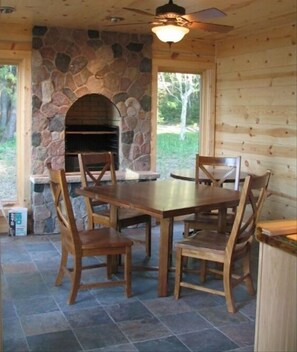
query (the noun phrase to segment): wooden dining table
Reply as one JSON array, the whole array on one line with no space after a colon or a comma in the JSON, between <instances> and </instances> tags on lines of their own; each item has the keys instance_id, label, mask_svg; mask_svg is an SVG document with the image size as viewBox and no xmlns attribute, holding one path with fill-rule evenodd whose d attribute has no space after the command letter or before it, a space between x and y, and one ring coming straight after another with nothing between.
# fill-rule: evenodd
<instances>
[{"instance_id":1,"label":"wooden dining table","mask_svg":"<svg viewBox=\"0 0 297 352\"><path fill-rule=\"evenodd\" d=\"M96 187L77 188L76 192L77 194L97 199L105 202L111 204L111 226L116 227L118 206L137 210L156 218L160 223L159 254L158 281L158 294L160 297L168 295L168 281L169 261L172 236L173 221L174 217L215 209L219 209L219 222L220 230L224 232L225 224L224 219L226 214L227 208L234 207L239 203L240 193L233 190L199 184L179 180L169 179L165 180L150 181L134 183L118 183L115 185L104 185Z\"/></svg>"},{"instance_id":2,"label":"wooden dining table","mask_svg":"<svg viewBox=\"0 0 297 352\"><path fill-rule=\"evenodd\" d=\"M177 169L172 171L170 174L171 177L177 179L188 181L195 181L195 169L191 168L180 168L182 169ZM216 180L218 180L222 179L226 172L227 171L221 168L213 168L208 171L213 175ZM209 181L209 177L203 173L202 169L199 173L199 179L201 183L206 183ZM225 182L228 183L232 183L235 181L234 178L234 174L231 174L226 178ZM241 171L240 176L240 182L244 182L245 177L249 174Z\"/></svg>"}]
</instances>

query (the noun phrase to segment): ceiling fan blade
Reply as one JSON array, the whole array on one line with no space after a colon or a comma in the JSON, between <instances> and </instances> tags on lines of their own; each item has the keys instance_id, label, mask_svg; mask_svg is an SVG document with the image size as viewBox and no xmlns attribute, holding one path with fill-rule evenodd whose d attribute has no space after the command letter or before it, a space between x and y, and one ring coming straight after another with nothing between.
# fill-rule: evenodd
<instances>
[{"instance_id":1,"label":"ceiling fan blade","mask_svg":"<svg viewBox=\"0 0 297 352\"><path fill-rule=\"evenodd\" d=\"M104 26L107 27L112 27L119 26L117 27L126 26L141 25L145 25L153 23L151 22L138 22L136 23L117 23L106 25Z\"/></svg>"},{"instance_id":2,"label":"ceiling fan blade","mask_svg":"<svg viewBox=\"0 0 297 352\"><path fill-rule=\"evenodd\" d=\"M207 23L201 22L197 22L195 21L190 24L190 28L199 29L210 32L226 33L230 31L234 28L233 26L217 24Z\"/></svg>"},{"instance_id":3,"label":"ceiling fan blade","mask_svg":"<svg viewBox=\"0 0 297 352\"><path fill-rule=\"evenodd\" d=\"M203 10L188 14L187 14L181 17L191 22L196 21L201 21L213 18L218 18L225 17L226 15L224 12L216 8L210 8Z\"/></svg>"},{"instance_id":4,"label":"ceiling fan blade","mask_svg":"<svg viewBox=\"0 0 297 352\"><path fill-rule=\"evenodd\" d=\"M141 15L150 16L150 17L154 17L154 14L152 14L142 10L131 8L129 8L123 7L123 9L137 13Z\"/></svg>"}]
</instances>

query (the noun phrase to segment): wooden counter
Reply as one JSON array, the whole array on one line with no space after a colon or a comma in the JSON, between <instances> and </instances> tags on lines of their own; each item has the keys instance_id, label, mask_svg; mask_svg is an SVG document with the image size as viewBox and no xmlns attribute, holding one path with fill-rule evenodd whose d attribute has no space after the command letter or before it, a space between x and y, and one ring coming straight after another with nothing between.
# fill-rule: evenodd
<instances>
[{"instance_id":1,"label":"wooden counter","mask_svg":"<svg viewBox=\"0 0 297 352\"><path fill-rule=\"evenodd\" d=\"M257 303L256 322L254 351L262 352L297 351L297 333L296 329L297 323L297 237L295 225L287 220L275 220L259 223L256 233L256 238L260 242L259 261Z\"/></svg>"}]
</instances>

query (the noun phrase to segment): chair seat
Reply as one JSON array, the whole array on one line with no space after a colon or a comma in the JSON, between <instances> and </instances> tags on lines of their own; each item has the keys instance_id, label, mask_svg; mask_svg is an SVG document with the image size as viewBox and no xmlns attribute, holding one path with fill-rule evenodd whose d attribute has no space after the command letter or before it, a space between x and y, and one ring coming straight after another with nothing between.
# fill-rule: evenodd
<instances>
[{"instance_id":1,"label":"chair seat","mask_svg":"<svg viewBox=\"0 0 297 352\"><path fill-rule=\"evenodd\" d=\"M203 252L206 256L208 252L212 257L214 253L217 255L221 255L223 260L225 253L226 246L230 236L225 235L225 234L212 231L202 231L188 238L176 243L176 248L181 248L184 250L190 250L195 249L195 251L199 250L199 254Z\"/></svg>"},{"instance_id":2,"label":"chair seat","mask_svg":"<svg viewBox=\"0 0 297 352\"><path fill-rule=\"evenodd\" d=\"M83 251L84 249L107 248L113 248L124 247L133 245L133 241L123 236L112 228L102 228L98 229L94 229L79 232L79 237L81 241Z\"/></svg>"},{"instance_id":3,"label":"chair seat","mask_svg":"<svg viewBox=\"0 0 297 352\"><path fill-rule=\"evenodd\" d=\"M198 222L205 223L209 223L218 222L218 212L206 212L208 213L203 213L193 214L186 218L184 221L194 223L200 223ZM234 213L227 213L226 218L227 225L228 224L233 224L234 219L235 215Z\"/></svg>"}]
</instances>

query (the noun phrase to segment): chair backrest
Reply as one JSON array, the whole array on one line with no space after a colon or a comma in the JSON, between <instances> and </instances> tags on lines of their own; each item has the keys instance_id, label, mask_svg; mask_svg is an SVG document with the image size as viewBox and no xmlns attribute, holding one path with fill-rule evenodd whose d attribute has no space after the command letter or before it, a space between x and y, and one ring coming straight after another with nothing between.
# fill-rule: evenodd
<instances>
[{"instance_id":1,"label":"chair backrest","mask_svg":"<svg viewBox=\"0 0 297 352\"><path fill-rule=\"evenodd\" d=\"M51 164L47 164L48 172L49 170L50 185L55 207L60 228L61 235L62 239L67 246L70 251L75 251L79 250L80 246L80 241L70 198L68 188L68 187L64 169L56 170L52 169Z\"/></svg>"},{"instance_id":2,"label":"chair backrest","mask_svg":"<svg viewBox=\"0 0 297 352\"><path fill-rule=\"evenodd\" d=\"M81 182L83 187L91 186L98 186L101 184L103 177L107 171L110 171L110 178L112 184L116 184L117 180L116 179L115 166L113 154L110 152L99 152L97 153L82 153L78 154L78 158L81 177ZM96 205L97 206L106 205L107 203L87 197L84 197L88 216L89 227L91 228L92 220ZM101 225L109 225L109 218L106 214L100 217L101 221Z\"/></svg>"},{"instance_id":3,"label":"chair backrest","mask_svg":"<svg viewBox=\"0 0 297 352\"><path fill-rule=\"evenodd\" d=\"M100 152L96 153L82 153L78 154L79 165L81 174L81 178L82 186L85 187L91 182L92 182L94 186L99 186L101 182L103 177L107 171L110 171L110 175L112 184L116 184L116 179L114 158L111 152Z\"/></svg>"},{"instance_id":4,"label":"chair backrest","mask_svg":"<svg viewBox=\"0 0 297 352\"><path fill-rule=\"evenodd\" d=\"M246 244L252 240L256 229L256 225L262 209L265 200L267 196L268 190L267 190L270 177L272 171L267 170L265 174L260 176L248 175L245 180L241 193L240 201L236 213L233 226L231 231L226 250L231 257L234 250L239 251L245 248Z\"/></svg>"},{"instance_id":5,"label":"chair backrest","mask_svg":"<svg viewBox=\"0 0 297 352\"><path fill-rule=\"evenodd\" d=\"M218 157L202 156L196 153L196 158L195 179L196 183L200 183L202 179L205 179L205 175L209 179L209 183L213 186L221 187L227 179L232 177L234 180L234 189L237 190L239 189L240 176L241 160L241 156L233 157ZM202 177L201 173L205 174Z\"/></svg>"}]
</instances>

